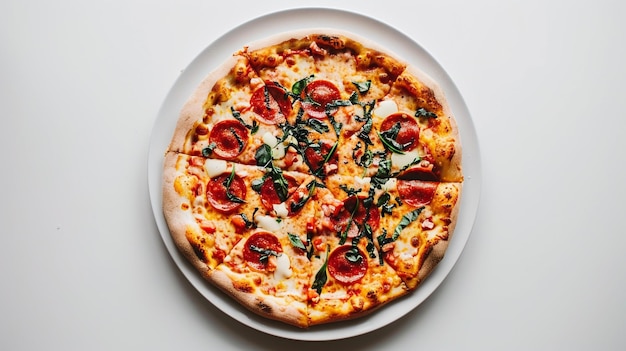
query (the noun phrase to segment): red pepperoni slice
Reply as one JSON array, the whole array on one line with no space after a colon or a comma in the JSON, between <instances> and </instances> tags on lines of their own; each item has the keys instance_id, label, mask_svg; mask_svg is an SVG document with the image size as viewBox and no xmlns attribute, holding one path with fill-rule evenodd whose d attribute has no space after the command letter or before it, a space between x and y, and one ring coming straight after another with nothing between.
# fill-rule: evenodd
<instances>
[{"instance_id":1,"label":"red pepperoni slice","mask_svg":"<svg viewBox=\"0 0 626 351\"><path fill-rule=\"evenodd\" d=\"M267 271L269 258L282 253L282 246L277 238L274 234L267 232L257 232L248 238L244 246L243 255L244 259L249 266L254 269L260 271Z\"/></svg>"},{"instance_id":2,"label":"red pepperoni slice","mask_svg":"<svg viewBox=\"0 0 626 351\"><path fill-rule=\"evenodd\" d=\"M261 201L264 207L269 211L273 210L273 205L278 204L282 202L276 190L274 182L272 178L268 177L264 182L260 189ZM297 189L298 185L295 179L289 175L283 174L283 176L287 182L288 186L288 194L291 194Z\"/></svg>"},{"instance_id":3,"label":"red pepperoni slice","mask_svg":"<svg viewBox=\"0 0 626 351\"><path fill-rule=\"evenodd\" d=\"M426 167L418 165L410 168L403 172L398 178L409 180L437 181L439 178L431 164L430 166Z\"/></svg>"},{"instance_id":4,"label":"red pepperoni slice","mask_svg":"<svg viewBox=\"0 0 626 351\"><path fill-rule=\"evenodd\" d=\"M366 223L370 226L372 232L376 232L378 230L380 222L380 214L378 208L372 205L368 209L365 205L365 201L366 197L358 197L358 202L356 196L351 196L344 200L343 206L336 215L330 218L334 225L335 230L340 233L345 233L347 229L347 237L351 238L356 237L359 233L359 227Z\"/></svg>"},{"instance_id":5,"label":"red pepperoni slice","mask_svg":"<svg viewBox=\"0 0 626 351\"><path fill-rule=\"evenodd\" d=\"M266 82L266 85L254 91L250 102L253 110L258 116L259 121L266 124L279 124L285 121L285 116L288 116L292 110L291 103L288 96L282 88L271 82Z\"/></svg>"},{"instance_id":6,"label":"red pepperoni slice","mask_svg":"<svg viewBox=\"0 0 626 351\"><path fill-rule=\"evenodd\" d=\"M403 151L409 151L417 147L419 136L419 126L415 118L405 113L395 113L385 118L382 123L380 129L381 133L392 129L396 124L400 123L400 128L395 141L403 146Z\"/></svg>"},{"instance_id":7,"label":"red pepperoni slice","mask_svg":"<svg viewBox=\"0 0 626 351\"><path fill-rule=\"evenodd\" d=\"M219 157L225 159L232 159L241 154L247 145L249 137L249 130L240 122L233 119L227 119L229 120L224 120L214 125L210 133L209 139L209 143L216 145L212 152Z\"/></svg>"},{"instance_id":8,"label":"red pepperoni slice","mask_svg":"<svg viewBox=\"0 0 626 351\"><path fill-rule=\"evenodd\" d=\"M340 283L345 284L352 284L361 280L366 274L368 266L367 257L358 247L350 245L345 245L337 248L331 252L328 262L328 271L331 276Z\"/></svg>"},{"instance_id":9,"label":"red pepperoni slice","mask_svg":"<svg viewBox=\"0 0 626 351\"><path fill-rule=\"evenodd\" d=\"M304 100L302 106L306 113L311 117L319 119L327 118L326 111L326 105L341 98L340 90L332 82L325 80L314 80L306 86L302 93L302 97Z\"/></svg>"},{"instance_id":10,"label":"red pepperoni slice","mask_svg":"<svg viewBox=\"0 0 626 351\"><path fill-rule=\"evenodd\" d=\"M246 196L246 184L239 176L235 175L230 183L228 190L227 190L225 185L231 174L227 173L216 177L210 180L207 185L207 198L210 205L217 210L226 213L232 212L241 206L243 204L229 199L227 192L236 197L243 200Z\"/></svg>"},{"instance_id":11,"label":"red pepperoni slice","mask_svg":"<svg viewBox=\"0 0 626 351\"><path fill-rule=\"evenodd\" d=\"M413 180L397 180L397 188L400 197L404 203L416 207L424 206L430 203L434 196L438 183L425 181Z\"/></svg>"},{"instance_id":12,"label":"red pepperoni slice","mask_svg":"<svg viewBox=\"0 0 626 351\"><path fill-rule=\"evenodd\" d=\"M435 166L435 162L434 158L427 148L423 148L421 151L425 154L421 156L421 162L417 165L413 166L401 173L398 177L399 179L410 180L437 181L440 179L440 172L439 168Z\"/></svg>"},{"instance_id":13,"label":"red pepperoni slice","mask_svg":"<svg viewBox=\"0 0 626 351\"><path fill-rule=\"evenodd\" d=\"M323 141L317 142L320 146L319 148L315 148L310 146L305 149L304 155L311 169L311 171L315 172L319 170L325 163L326 158L330 152L333 146L333 144ZM327 164L336 165L338 161L338 157L335 152L326 163Z\"/></svg>"}]
</instances>

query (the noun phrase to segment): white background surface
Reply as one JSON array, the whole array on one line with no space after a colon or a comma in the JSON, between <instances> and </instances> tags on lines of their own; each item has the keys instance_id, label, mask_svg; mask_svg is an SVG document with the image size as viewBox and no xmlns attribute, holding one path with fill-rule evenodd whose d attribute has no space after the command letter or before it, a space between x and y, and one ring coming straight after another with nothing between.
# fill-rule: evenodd
<instances>
[{"instance_id":1,"label":"white background surface","mask_svg":"<svg viewBox=\"0 0 626 351\"><path fill-rule=\"evenodd\" d=\"M623 19L626 7L619 1L516 1L505 4L495 1L384 2L385 8L372 1L266 2L150 1L10 1L0 3L0 147L3 156L0 177L1 230L0 261L0 350L162 350L321 349L390 350L529 350L618 350L626 348L626 239L623 227L626 191L625 139L626 29ZM407 34L431 53L452 77L470 109L480 142L483 180L481 202L474 229L457 265L436 292L409 315L375 332L348 339L325 342L297 342L270 336L244 326L217 310L190 285L172 261L154 223L147 186L147 155L152 128L161 104L180 72L209 44L235 26L270 12L304 6L336 7L373 17Z\"/></svg>"}]
</instances>

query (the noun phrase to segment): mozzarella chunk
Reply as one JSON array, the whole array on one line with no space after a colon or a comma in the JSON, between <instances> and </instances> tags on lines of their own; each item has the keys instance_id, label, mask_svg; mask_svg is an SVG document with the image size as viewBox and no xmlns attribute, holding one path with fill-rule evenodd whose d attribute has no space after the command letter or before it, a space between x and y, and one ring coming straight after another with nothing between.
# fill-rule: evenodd
<instances>
[{"instance_id":1,"label":"mozzarella chunk","mask_svg":"<svg viewBox=\"0 0 626 351\"><path fill-rule=\"evenodd\" d=\"M275 211L277 216L282 218L286 218L288 216L289 212L287 208L287 206L284 202L279 204L274 204L273 207L274 211Z\"/></svg>"},{"instance_id":2,"label":"mozzarella chunk","mask_svg":"<svg viewBox=\"0 0 626 351\"><path fill-rule=\"evenodd\" d=\"M277 258L276 263L276 268L274 272L274 278L280 281L285 279L291 277L292 271L290 265L290 261L288 255L284 254L280 254Z\"/></svg>"},{"instance_id":3,"label":"mozzarella chunk","mask_svg":"<svg viewBox=\"0 0 626 351\"><path fill-rule=\"evenodd\" d=\"M204 167L206 172L210 178L213 178L222 174L226 172L227 170L227 162L223 160L211 159L207 159L204 164Z\"/></svg>"},{"instance_id":4,"label":"mozzarella chunk","mask_svg":"<svg viewBox=\"0 0 626 351\"><path fill-rule=\"evenodd\" d=\"M387 191L391 191L396 189L397 185L397 179L395 178L389 178L386 183L381 186L382 190Z\"/></svg>"},{"instance_id":5,"label":"mozzarella chunk","mask_svg":"<svg viewBox=\"0 0 626 351\"><path fill-rule=\"evenodd\" d=\"M391 158L392 165L400 169L401 169L413 162L415 160L419 158L419 154L417 150L413 150L411 151L405 152L404 154L392 153Z\"/></svg>"},{"instance_id":6,"label":"mozzarella chunk","mask_svg":"<svg viewBox=\"0 0 626 351\"><path fill-rule=\"evenodd\" d=\"M384 118L394 113L398 113L398 108L396 103L392 100L382 100L384 101L380 101L378 106L372 111L372 114L376 115L377 117Z\"/></svg>"},{"instance_id":7,"label":"mozzarella chunk","mask_svg":"<svg viewBox=\"0 0 626 351\"><path fill-rule=\"evenodd\" d=\"M264 229L271 232L275 232L280 230L281 228L281 224L274 218L270 216L264 215L257 215L255 218L256 223L258 228Z\"/></svg>"},{"instance_id":8,"label":"mozzarella chunk","mask_svg":"<svg viewBox=\"0 0 626 351\"><path fill-rule=\"evenodd\" d=\"M272 150L272 159L281 159L285 157L286 152L284 143L279 143L279 141L271 132L267 132L262 135L262 139L265 144L269 146Z\"/></svg>"}]
</instances>

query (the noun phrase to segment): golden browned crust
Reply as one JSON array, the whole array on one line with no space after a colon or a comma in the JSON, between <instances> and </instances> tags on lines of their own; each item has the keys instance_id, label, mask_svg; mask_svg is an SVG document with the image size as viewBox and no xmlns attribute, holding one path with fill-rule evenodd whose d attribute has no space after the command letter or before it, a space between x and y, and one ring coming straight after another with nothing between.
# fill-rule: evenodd
<instances>
[{"instance_id":1,"label":"golden browned crust","mask_svg":"<svg viewBox=\"0 0 626 351\"><path fill-rule=\"evenodd\" d=\"M279 321L302 328L308 327L307 312L307 307L305 302L299 301L290 301L286 304L287 300L260 293L257 291L257 287L245 276L233 277L218 268L210 272L208 277L209 281L226 293L238 301L249 310L264 317Z\"/></svg>"},{"instance_id":2,"label":"golden browned crust","mask_svg":"<svg viewBox=\"0 0 626 351\"><path fill-rule=\"evenodd\" d=\"M219 80L231 72L235 68L239 58L235 56L231 56L226 61L205 77L181 109L178 121L175 128L171 142L168 149L169 151L182 152L188 149L188 137L193 130L196 123L203 118L205 112L204 108L205 102L214 86Z\"/></svg>"},{"instance_id":3,"label":"golden browned crust","mask_svg":"<svg viewBox=\"0 0 626 351\"><path fill-rule=\"evenodd\" d=\"M188 234L201 231L194 218L192 212L192 205L189 199L189 194L184 193L191 187L189 185L185 186L184 182L194 181L189 177L180 169L181 155L174 152L167 152L165 156L163 172L163 213L165 218L172 238L176 246L186 258L203 276L207 276L209 268L191 244L187 237Z\"/></svg>"}]
</instances>

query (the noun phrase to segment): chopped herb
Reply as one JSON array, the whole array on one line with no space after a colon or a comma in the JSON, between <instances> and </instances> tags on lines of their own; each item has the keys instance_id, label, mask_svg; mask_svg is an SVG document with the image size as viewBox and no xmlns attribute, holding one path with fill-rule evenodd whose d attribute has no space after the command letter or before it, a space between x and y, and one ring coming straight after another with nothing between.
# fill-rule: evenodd
<instances>
[{"instance_id":1,"label":"chopped herb","mask_svg":"<svg viewBox=\"0 0 626 351\"><path fill-rule=\"evenodd\" d=\"M259 129L259 125L257 121L255 119L252 124L252 125L247 124L240 116L240 112L236 110L231 106L231 112L234 118L244 125L247 128L251 131L251 134L255 134L258 130Z\"/></svg>"},{"instance_id":2,"label":"chopped herb","mask_svg":"<svg viewBox=\"0 0 626 351\"><path fill-rule=\"evenodd\" d=\"M248 217L243 213L238 214L240 215L245 224L245 227L249 229L253 229L257 227L255 222L248 219ZM256 207L252 215L253 219L258 209Z\"/></svg>"},{"instance_id":3,"label":"chopped herb","mask_svg":"<svg viewBox=\"0 0 626 351\"><path fill-rule=\"evenodd\" d=\"M355 205L350 214L350 216L347 224L345 229L341 232L339 233L340 235L340 239L339 243L340 245L344 244L347 239L348 232L352 225L354 216L355 215L360 204L360 200L358 196L355 196L356 201Z\"/></svg>"},{"instance_id":4,"label":"chopped herb","mask_svg":"<svg viewBox=\"0 0 626 351\"><path fill-rule=\"evenodd\" d=\"M391 197L389 193L385 192L378 199L376 206L381 208L381 216L383 217L387 214L392 214L392 210L397 205L390 203Z\"/></svg>"},{"instance_id":5,"label":"chopped herb","mask_svg":"<svg viewBox=\"0 0 626 351\"><path fill-rule=\"evenodd\" d=\"M282 253L279 253L275 251L274 250L261 248L254 245L250 245L250 250L256 252L260 254L260 259L259 257L260 262L266 264L270 256L274 256L277 257Z\"/></svg>"},{"instance_id":6,"label":"chopped herb","mask_svg":"<svg viewBox=\"0 0 626 351\"><path fill-rule=\"evenodd\" d=\"M394 124L392 128L382 132L377 132L378 135L384 146L389 150L395 153L404 154L403 147L404 149L404 145L399 144L395 139L396 139L402 125L398 122L398 123Z\"/></svg>"},{"instance_id":7,"label":"chopped herb","mask_svg":"<svg viewBox=\"0 0 626 351\"><path fill-rule=\"evenodd\" d=\"M239 136L236 131L233 127L230 127L229 130L235 138L237 141L239 146L239 150L237 151L241 152L243 149L245 145L243 141Z\"/></svg>"},{"instance_id":8,"label":"chopped herb","mask_svg":"<svg viewBox=\"0 0 626 351\"><path fill-rule=\"evenodd\" d=\"M315 279L312 285L311 286L312 289L316 290L318 294L321 294L322 289L325 284L326 284L327 280L327 275L326 271L328 262L330 249L330 245L327 245L325 262L316 274Z\"/></svg>"},{"instance_id":9,"label":"chopped herb","mask_svg":"<svg viewBox=\"0 0 626 351\"><path fill-rule=\"evenodd\" d=\"M364 82L352 82L352 84L356 87L360 94L364 94L368 92L370 88L371 84L371 80L368 80Z\"/></svg>"},{"instance_id":10,"label":"chopped herb","mask_svg":"<svg viewBox=\"0 0 626 351\"><path fill-rule=\"evenodd\" d=\"M339 187L349 195L347 196L353 196L359 193L362 189L360 189L350 188L344 184L340 184Z\"/></svg>"},{"instance_id":11,"label":"chopped herb","mask_svg":"<svg viewBox=\"0 0 626 351\"><path fill-rule=\"evenodd\" d=\"M325 133L329 131L329 127L324 123L320 120L311 118L305 123L314 130L319 133Z\"/></svg>"},{"instance_id":12,"label":"chopped herb","mask_svg":"<svg viewBox=\"0 0 626 351\"><path fill-rule=\"evenodd\" d=\"M304 78L294 83L291 90L296 96L300 96L302 91L305 89L308 84L314 77L314 75L310 75L310 76Z\"/></svg>"},{"instance_id":13,"label":"chopped herb","mask_svg":"<svg viewBox=\"0 0 626 351\"><path fill-rule=\"evenodd\" d=\"M260 193L262 185L264 184L265 178L265 177L260 178L262 179L256 179L251 182L251 186L254 191L258 193Z\"/></svg>"},{"instance_id":14,"label":"chopped herb","mask_svg":"<svg viewBox=\"0 0 626 351\"><path fill-rule=\"evenodd\" d=\"M266 144L262 144L257 150L255 154L255 157L257 165L261 167L266 167L271 163L272 159L271 149L270 146Z\"/></svg>"},{"instance_id":15,"label":"chopped herb","mask_svg":"<svg viewBox=\"0 0 626 351\"><path fill-rule=\"evenodd\" d=\"M272 159L271 149L268 144L264 144L258 148L255 154L256 162L258 166L266 168L266 175L271 177L273 181L275 189L281 201L281 202L286 200L288 196L288 182L284 177L281 169L277 167L273 164ZM259 190L263 183L256 182L255 185Z\"/></svg>"},{"instance_id":16,"label":"chopped herb","mask_svg":"<svg viewBox=\"0 0 626 351\"><path fill-rule=\"evenodd\" d=\"M423 211L425 207L423 206L422 206L404 215L394 231L394 232L391 239L394 241L397 239L404 228L410 224L418 218L419 214Z\"/></svg>"},{"instance_id":17,"label":"chopped herb","mask_svg":"<svg viewBox=\"0 0 626 351\"><path fill-rule=\"evenodd\" d=\"M325 185L317 182L318 181L314 180L307 184L306 188L309 190L308 195L296 203L291 203L290 208L292 212L295 212L301 209L311 197L315 191L316 187L325 187Z\"/></svg>"},{"instance_id":18,"label":"chopped herb","mask_svg":"<svg viewBox=\"0 0 626 351\"><path fill-rule=\"evenodd\" d=\"M347 252L346 250L345 256L346 260L352 263L359 263L364 260L363 259L357 247L353 246Z\"/></svg>"},{"instance_id":19,"label":"chopped herb","mask_svg":"<svg viewBox=\"0 0 626 351\"><path fill-rule=\"evenodd\" d=\"M230 176L226 179L224 180L223 185L225 186L226 190L226 195L227 199L233 202L238 203L245 203L245 200L242 199L238 197L230 192L230 186L234 178L235 174L235 167L233 166Z\"/></svg>"},{"instance_id":20,"label":"chopped herb","mask_svg":"<svg viewBox=\"0 0 626 351\"><path fill-rule=\"evenodd\" d=\"M418 108L415 114L415 117L421 118L419 117L428 118L435 118L439 117L435 113L428 111L427 110L423 108Z\"/></svg>"},{"instance_id":21,"label":"chopped herb","mask_svg":"<svg viewBox=\"0 0 626 351\"><path fill-rule=\"evenodd\" d=\"M298 235L290 233L288 233L288 235L290 242L293 246L302 250L306 250L306 247Z\"/></svg>"},{"instance_id":22,"label":"chopped herb","mask_svg":"<svg viewBox=\"0 0 626 351\"><path fill-rule=\"evenodd\" d=\"M217 146L215 142L211 143L206 147L202 149L202 155L205 157L209 157L212 153L213 151Z\"/></svg>"},{"instance_id":23,"label":"chopped herb","mask_svg":"<svg viewBox=\"0 0 626 351\"><path fill-rule=\"evenodd\" d=\"M391 159L383 159L379 162L377 172L370 180L372 187L376 188L381 189L384 184L391 178Z\"/></svg>"},{"instance_id":24,"label":"chopped herb","mask_svg":"<svg viewBox=\"0 0 626 351\"><path fill-rule=\"evenodd\" d=\"M271 103L269 90L266 85L265 87L264 85L264 101L266 109L267 110L271 110Z\"/></svg>"}]
</instances>

